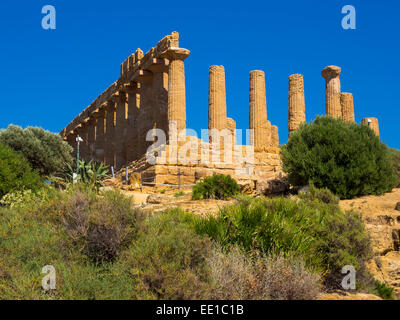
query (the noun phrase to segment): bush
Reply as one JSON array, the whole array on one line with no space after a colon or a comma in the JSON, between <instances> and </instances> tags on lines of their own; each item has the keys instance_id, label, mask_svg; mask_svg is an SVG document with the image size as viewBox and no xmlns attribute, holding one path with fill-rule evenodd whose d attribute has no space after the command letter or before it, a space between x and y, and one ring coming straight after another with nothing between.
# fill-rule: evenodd
<instances>
[{"instance_id":1,"label":"bush","mask_svg":"<svg viewBox=\"0 0 400 320\"><path fill-rule=\"evenodd\" d=\"M31 168L27 160L7 146L0 143L0 199L6 194L10 192L26 189L37 190L43 183L38 173Z\"/></svg>"},{"instance_id":2,"label":"bush","mask_svg":"<svg viewBox=\"0 0 400 320\"><path fill-rule=\"evenodd\" d=\"M339 198L332 193L329 189L325 188L320 189L316 188L312 183L308 188L308 189L304 191L300 191L298 195L300 199L311 200L315 200L323 202L327 204L339 205Z\"/></svg>"},{"instance_id":3,"label":"bush","mask_svg":"<svg viewBox=\"0 0 400 320\"><path fill-rule=\"evenodd\" d=\"M189 216L178 210L171 210L152 217L148 221L147 228L143 229L135 242L121 259L127 263L131 271L138 275L139 287L137 299L207 299L210 295L210 281L206 258L211 249L211 242L207 239L196 235L188 222Z\"/></svg>"},{"instance_id":4,"label":"bush","mask_svg":"<svg viewBox=\"0 0 400 320\"><path fill-rule=\"evenodd\" d=\"M383 282L376 280L375 282L374 293L375 293L382 298L386 300L392 300L394 297L394 288L393 288L389 286L384 282Z\"/></svg>"},{"instance_id":5,"label":"bush","mask_svg":"<svg viewBox=\"0 0 400 320\"><path fill-rule=\"evenodd\" d=\"M301 256L309 267L313 267L324 274L324 283L327 287L340 288L341 268L346 265L353 265L357 271L357 280L361 281L369 276L366 271L364 264L371 256L370 240L366 232L360 215L353 212L342 212L337 205L328 204L318 201L302 200L296 201L283 198L277 198L273 199L241 197L236 203L222 208L216 217L200 218L196 220L195 225L196 231L200 234L206 234L221 244L224 249L228 250L233 245L238 245L248 252L255 250L267 255L272 254L294 254L297 258Z\"/></svg>"},{"instance_id":6,"label":"bush","mask_svg":"<svg viewBox=\"0 0 400 320\"><path fill-rule=\"evenodd\" d=\"M1 142L9 146L16 151L20 152L29 162L33 169L37 170L42 175L51 175L61 173L65 170L65 164L67 163L71 164L73 160L71 155L72 147L62 140L61 136L37 127L29 127L23 130L20 126L10 125L7 129L0 131L0 142Z\"/></svg>"},{"instance_id":7,"label":"bush","mask_svg":"<svg viewBox=\"0 0 400 320\"><path fill-rule=\"evenodd\" d=\"M398 183L397 187L400 187L400 150L394 149L390 149L391 152L393 165L397 175L398 179Z\"/></svg>"},{"instance_id":8,"label":"bush","mask_svg":"<svg viewBox=\"0 0 400 320\"><path fill-rule=\"evenodd\" d=\"M288 174L289 182L295 186L302 186L312 183L319 188L327 188L340 197L345 199L363 195L374 194L378 195L390 191L397 182L390 156L389 150L385 144L381 143L379 139L368 126L345 122L339 119L335 119L328 116L318 117L311 123L305 123L291 135L287 145L282 148L282 154L283 170Z\"/></svg>"},{"instance_id":9,"label":"bush","mask_svg":"<svg viewBox=\"0 0 400 320\"><path fill-rule=\"evenodd\" d=\"M212 176L205 178L194 186L192 190L192 200L211 199L222 199L224 200L239 194L240 190L238 185L234 179L228 175L216 174Z\"/></svg>"},{"instance_id":10,"label":"bush","mask_svg":"<svg viewBox=\"0 0 400 320\"><path fill-rule=\"evenodd\" d=\"M308 300L315 299L320 291L319 276L306 269L303 261L299 258L290 257L286 258L282 254L264 257L256 254L251 257L243 253L237 246L233 246L227 254L216 246L209 258L207 259L211 270L211 279L216 284L211 299L234 300L267 299L282 300Z\"/></svg>"},{"instance_id":11,"label":"bush","mask_svg":"<svg viewBox=\"0 0 400 320\"><path fill-rule=\"evenodd\" d=\"M25 195L26 201L18 202L14 208L0 208L0 233L2 237L0 244L0 298L5 299L51 300L68 299L129 299L134 295L136 288L136 281L124 264L113 263L94 264L76 244L68 234L65 227L61 222L62 207L65 203L77 190L68 190L68 195L54 188L48 187L38 192ZM57 289L49 292L42 291L41 282L44 276L41 272L42 268L49 263L56 268L57 284Z\"/></svg>"},{"instance_id":12,"label":"bush","mask_svg":"<svg viewBox=\"0 0 400 320\"><path fill-rule=\"evenodd\" d=\"M141 218L140 212L132 210L132 205L131 198L124 197L119 191L109 191L103 192L99 198L89 191L84 193L79 191L75 191L64 200L61 204L62 222L66 229L68 234L75 244L82 248L84 253L97 264L105 262L113 261L119 256L120 250L128 245L133 238L138 222Z\"/></svg>"}]
</instances>

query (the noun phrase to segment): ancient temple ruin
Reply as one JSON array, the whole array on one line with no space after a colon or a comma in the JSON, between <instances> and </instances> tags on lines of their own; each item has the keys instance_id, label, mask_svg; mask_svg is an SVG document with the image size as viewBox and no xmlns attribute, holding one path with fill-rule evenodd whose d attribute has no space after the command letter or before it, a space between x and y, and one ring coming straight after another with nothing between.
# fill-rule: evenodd
<instances>
[{"instance_id":1,"label":"ancient temple ruin","mask_svg":"<svg viewBox=\"0 0 400 320\"><path fill-rule=\"evenodd\" d=\"M209 71L209 123L210 141L186 135L186 110L184 61L189 55L191 51L179 47L179 34L173 31L145 54L139 48L122 63L120 77L60 132L64 139L76 149L76 139L78 135L84 140L80 145L80 157L87 160L92 159L103 162L116 170L128 168L130 172L140 172L143 179L158 184L168 183L176 184L178 179L181 184L194 183L200 178L217 173L230 174L238 179L254 183L258 179L272 179L281 175L281 170L278 128L267 121L265 78L262 71L250 71L249 109L250 113L249 126L255 132L250 135L251 145L236 144L236 122L227 116L225 81L225 71L223 66L210 66ZM157 139L152 139L152 129L160 129L165 133L166 143L150 149ZM212 139L213 128L225 133L214 142ZM157 155L155 162L149 161L149 150ZM219 148L213 148L217 142Z\"/></svg>"},{"instance_id":2,"label":"ancient temple ruin","mask_svg":"<svg viewBox=\"0 0 400 320\"><path fill-rule=\"evenodd\" d=\"M208 135L204 137L196 137L186 133L185 60L190 55L190 51L179 47L179 34L173 31L145 54L139 48L121 64L120 77L63 129L60 134L76 150L76 140L79 135L84 141L80 144L80 157L86 160L94 159L112 167L115 171L128 169L129 173L140 173L141 178L150 184L192 184L204 177L217 173L229 174L238 180L255 186L259 180L275 179L282 176L281 167L278 128L267 119L267 108L265 74L260 70L249 71L249 140L247 145L237 133L236 122L227 116L225 73L224 66L209 66L208 119ZM329 66L322 71L326 84L326 114L349 121L355 121L353 99L352 93L341 93L340 79L341 67ZM301 124L306 121L304 83L303 74L289 75L288 116L289 134L298 129ZM375 117L362 120L379 135L378 121Z\"/></svg>"}]
</instances>

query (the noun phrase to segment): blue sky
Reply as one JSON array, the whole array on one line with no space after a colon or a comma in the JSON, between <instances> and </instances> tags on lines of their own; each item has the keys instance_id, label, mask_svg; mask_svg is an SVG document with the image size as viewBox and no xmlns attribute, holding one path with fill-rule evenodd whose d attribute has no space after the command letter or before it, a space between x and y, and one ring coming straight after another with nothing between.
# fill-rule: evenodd
<instances>
[{"instance_id":1,"label":"blue sky","mask_svg":"<svg viewBox=\"0 0 400 320\"><path fill-rule=\"evenodd\" d=\"M288 75L302 72L305 80L306 116L308 121L325 112L324 80L320 73L325 66L334 64L342 67L342 92L352 92L354 96L356 122L365 117L379 117L381 139L392 147L400 148L399 129L400 114L399 97L400 80L399 1L332 0L322 1L228 1L122 1L28 0L19 2L1 1L0 8L1 49L0 54L0 128L8 127L9 122L23 126L36 125L57 133L63 128L119 76L121 62L139 46L145 53L164 36L176 30L180 33L180 45L192 51L186 62L187 127L197 130L207 128L208 110L208 66L216 64L225 66L226 76L228 116L235 119L238 128L246 129L248 125L248 79L250 70L260 69L266 72L268 120L279 127L281 144L287 141ZM57 21L56 30L45 30L41 28L42 7L47 4L55 6ZM341 27L342 7L349 4L356 8L357 30L345 30Z\"/></svg>"}]
</instances>

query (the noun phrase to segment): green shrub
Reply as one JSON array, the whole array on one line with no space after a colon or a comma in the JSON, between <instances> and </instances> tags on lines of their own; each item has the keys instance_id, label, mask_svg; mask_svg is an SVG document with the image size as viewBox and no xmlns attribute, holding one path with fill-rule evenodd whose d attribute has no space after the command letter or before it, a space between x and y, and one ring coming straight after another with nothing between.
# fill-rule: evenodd
<instances>
[{"instance_id":1,"label":"green shrub","mask_svg":"<svg viewBox=\"0 0 400 320\"><path fill-rule=\"evenodd\" d=\"M290 137L287 145L282 148L282 154L283 170L288 174L289 182L295 186L302 186L312 183L319 188L327 188L341 198L352 198L358 196L370 194L380 194L390 191L397 182L390 156L389 150L385 144L381 143L379 139L368 126L345 122L339 119L335 119L328 116L318 117L311 123L305 123L296 131Z\"/></svg>"},{"instance_id":2,"label":"green shrub","mask_svg":"<svg viewBox=\"0 0 400 320\"><path fill-rule=\"evenodd\" d=\"M176 198L180 197L186 194L185 193L184 191L181 191L174 194L175 199Z\"/></svg>"},{"instance_id":3,"label":"green shrub","mask_svg":"<svg viewBox=\"0 0 400 320\"><path fill-rule=\"evenodd\" d=\"M397 187L400 187L400 150L394 149L393 148L389 150L391 151L393 165L397 175L398 179L398 183Z\"/></svg>"},{"instance_id":4,"label":"green shrub","mask_svg":"<svg viewBox=\"0 0 400 320\"><path fill-rule=\"evenodd\" d=\"M234 179L228 175L216 174L212 176L205 178L194 186L192 190L192 200L211 199L222 199L224 200L239 194L240 190L238 185Z\"/></svg>"},{"instance_id":5,"label":"green shrub","mask_svg":"<svg viewBox=\"0 0 400 320\"><path fill-rule=\"evenodd\" d=\"M93 187L99 192L100 187L104 187L104 181L108 176L109 168L102 163L97 163L92 160L86 162L83 160L79 160L78 167L74 166L66 165L67 169L64 173L64 181L70 183L74 182L74 174L77 174L75 182L81 182L89 185Z\"/></svg>"},{"instance_id":6,"label":"green shrub","mask_svg":"<svg viewBox=\"0 0 400 320\"><path fill-rule=\"evenodd\" d=\"M377 295L386 300L392 300L394 297L394 288L393 288L389 286L384 282L383 282L376 280L375 282L375 286L373 292L377 294Z\"/></svg>"},{"instance_id":7,"label":"green shrub","mask_svg":"<svg viewBox=\"0 0 400 320\"><path fill-rule=\"evenodd\" d=\"M51 133L41 128L35 127L29 127L23 130L21 127L13 125L9 125L8 129L0 130L0 142L1 142L9 146L16 151L20 152L29 162L32 168L36 170L42 175L51 175L61 173L65 170L65 164L67 163L71 164L73 160L71 155L72 147L62 140L61 136L55 133Z\"/></svg>"},{"instance_id":8,"label":"green shrub","mask_svg":"<svg viewBox=\"0 0 400 320\"><path fill-rule=\"evenodd\" d=\"M6 194L10 192L19 191L26 189L37 190L43 183L38 173L31 168L27 160L21 155L12 150L11 148L0 143L0 199Z\"/></svg>"},{"instance_id":9,"label":"green shrub","mask_svg":"<svg viewBox=\"0 0 400 320\"><path fill-rule=\"evenodd\" d=\"M353 212L342 212L337 205L328 204L318 201L302 200L296 201L283 198L277 198L273 199L241 197L235 204L223 207L216 217L198 218L195 223L196 232L200 234L206 234L221 244L224 249L228 250L233 245L239 245L247 251L258 250L265 254L292 254L302 257L309 267L313 267L324 274L324 284L329 287L340 287L340 281L342 277L341 268L346 265L353 265L357 271L357 279L361 281L364 277L368 277L364 264L371 256L371 249L369 237L364 228L361 216Z\"/></svg>"},{"instance_id":10,"label":"green shrub","mask_svg":"<svg viewBox=\"0 0 400 320\"><path fill-rule=\"evenodd\" d=\"M0 233L2 237L0 243L0 298L5 299L41 299L45 300L50 299L129 299L133 297L137 286L136 280L130 273L125 264L113 263L93 264L69 235L65 227L61 222L62 207L61 203L74 192L70 189L67 194L53 188L46 188L35 194L26 194L26 204L22 201L13 208L0 208ZM44 276L41 272L42 268L49 263L55 267L57 279L56 290L46 293L41 287L41 282Z\"/></svg>"},{"instance_id":11,"label":"green shrub","mask_svg":"<svg viewBox=\"0 0 400 320\"><path fill-rule=\"evenodd\" d=\"M306 191L300 191L298 195L301 199L314 200L315 200L323 202L327 204L332 204L336 205L339 204L339 198L332 193L329 189L325 188L320 189L316 188L312 183Z\"/></svg>"},{"instance_id":12,"label":"green shrub","mask_svg":"<svg viewBox=\"0 0 400 320\"><path fill-rule=\"evenodd\" d=\"M154 216L148 220L147 228L143 229L134 243L121 259L127 263L131 271L138 275L139 289L137 299L205 299L209 298L211 288L206 258L212 248L209 239L196 235L188 222L191 218L179 210L171 210Z\"/></svg>"}]
</instances>

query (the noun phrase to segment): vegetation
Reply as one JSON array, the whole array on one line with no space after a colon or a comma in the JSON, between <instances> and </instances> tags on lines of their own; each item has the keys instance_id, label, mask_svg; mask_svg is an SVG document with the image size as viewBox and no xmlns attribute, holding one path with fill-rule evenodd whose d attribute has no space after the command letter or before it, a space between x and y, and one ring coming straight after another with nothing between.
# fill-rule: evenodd
<instances>
[{"instance_id":1,"label":"vegetation","mask_svg":"<svg viewBox=\"0 0 400 320\"><path fill-rule=\"evenodd\" d=\"M400 150L394 149L390 149L390 153L391 151L393 165L397 175L398 179L398 183L397 187L400 187Z\"/></svg>"},{"instance_id":2,"label":"vegetation","mask_svg":"<svg viewBox=\"0 0 400 320\"><path fill-rule=\"evenodd\" d=\"M16 151L21 153L29 162L32 168L36 170L42 175L52 175L62 173L65 169L65 163L71 164L73 159L71 155L72 149L67 143L63 141L60 135L53 133L37 127L29 127L23 130L21 127L13 125L9 125L7 129L0 130L0 142L9 146Z\"/></svg>"},{"instance_id":3,"label":"vegetation","mask_svg":"<svg viewBox=\"0 0 400 320\"><path fill-rule=\"evenodd\" d=\"M240 188L236 182L231 176L227 175L218 174L214 174L213 176L205 178L194 186L192 190L192 200L211 199L228 199L240 193Z\"/></svg>"},{"instance_id":4,"label":"vegetation","mask_svg":"<svg viewBox=\"0 0 400 320\"><path fill-rule=\"evenodd\" d=\"M175 198L183 196L185 193L184 191L180 191L175 193L174 192L174 196Z\"/></svg>"},{"instance_id":5,"label":"vegetation","mask_svg":"<svg viewBox=\"0 0 400 320\"><path fill-rule=\"evenodd\" d=\"M384 282L383 282L376 280L375 282L375 286L374 290L375 294L376 294L382 298L387 300L391 300L394 299L394 288L393 288L389 286Z\"/></svg>"},{"instance_id":6,"label":"vegetation","mask_svg":"<svg viewBox=\"0 0 400 320\"><path fill-rule=\"evenodd\" d=\"M0 200L5 194L19 190L28 189L37 190L43 183L38 173L31 168L27 160L21 155L14 151L9 147L0 143Z\"/></svg>"},{"instance_id":7,"label":"vegetation","mask_svg":"<svg viewBox=\"0 0 400 320\"><path fill-rule=\"evenodd\" d=\"M64 180L67 182L74 182L74 175L76 174L75 182L81 182L92 186L98 191L100 187L104 186L103 182L108 176L109 168L102 163L97 163L92 160L86 162L83 160L79 160L78 167L74 167L67 164L67 169L64 173Z\"/></svg>"},{"instance_id":8,"label":"vegetation","mask_svg":"<svg viewBox=\"0 0 400 320\"><path fill-rule=\"evenodd\" d=\"M379 139L369 127L352 123L346 123L339 119L335 119L328 116L318 117L311 123L305 123L291 135L287 145L282 148L282 159L284 171L288 174L289 182L295 186L303 186L312 183L319 188L327 188L340 197L345 199L363 195L374 194L378 195L389 191L396 185L397 181L388 147L383 143Z\"/></svg>"},{"instance_id":9,"label":"vegetation","mask_svg":"<svg viewBox=\"0 0 400 320\"><path fill-rule=\"evenodd\" d=\"M229 250L232 245L238 245L248 252L255 250L267 255L280 253L302 257L308 266L317 270L322 273L325 286L332 288L339 288L342 277L340 270L345 265L353 265L357 271L357 279L361 281L368 277L363 263L371 257L371 250L369 238L366 232L360 215L354 212L342 212L336 204L327 204L316 199L311 200L307 199L297 201L283 198L268 199L264 198L252 198L243 196L238 199L237 203L222 208L216 217L211 216L206 219L198 219L196 223L196 231L200 234L206 234L219 243L225 250Z\"/></svg>"},{"instance_id":10,"label":"vegetation","mask_svg":"<svg viewBox=\"0 0 400 320\"><path fill-rule=\"evenodd\" d=\"M3 236L0 242L0 296L5 299L220 299L232 298L245 299L314 299L320 290L319 275L306 267L301 257L262 255L257 252L244 252L239 246L231 247L229 253L207 236L196 233L196 217L177 209L147 216L132 208L130 200L116 191L102 191L98 194L86 184L71 184L64 192L49 186L36 193L27 192L9 200L7 207L0 208L0 232ZM57 290L46 292L41 289L42 267L48 264L55 266L57 278Z\"/></svg>"}]
</instances>

